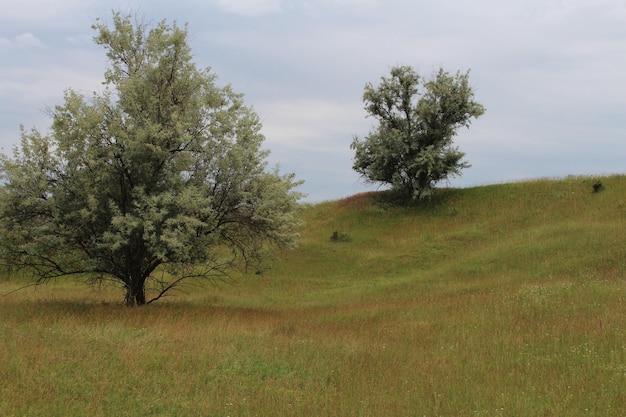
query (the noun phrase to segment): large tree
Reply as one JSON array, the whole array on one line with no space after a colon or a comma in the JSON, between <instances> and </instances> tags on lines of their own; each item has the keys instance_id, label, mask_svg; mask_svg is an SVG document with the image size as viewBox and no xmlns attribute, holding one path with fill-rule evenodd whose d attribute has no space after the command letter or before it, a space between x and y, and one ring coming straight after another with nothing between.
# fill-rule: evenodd
<instances>
[{"instance_id":1,"label":"large tree","mask_svg":"<svg viewBox=\"0 0 626 417\"><path fill-rule=\"evenodd\" d=\"M379 124L362 141L356 136L350 146L355 152L353 169L369 181L384 183L416 199L429 195L438 182L460 174L461 170L470 166L463 160L464 154L452 143L459 127L469 127L471 120L484 114L485 108L475 101L473 91L469 83L469 71L452 75L441 69L430 79L425 79L408 66L393 67L389 78L382 77L379 85L366 84L363 99L368 116L375 118Z\"/></svg>"},{"instance_id":2,"label":"large tree","mask_svg":"<svg viewBox=\"0 0 626 417\"><path fill-rule=\"evenodd\" d=\"M104 92L86 97L71 89L66 92L64 104L51 109L52 125L48 134L22 129L21 141L11 156L1 156L0 221L3 259L13 268L29 268L37 283L68 275L97 280L111 279L124 285L126 305L141 305L157 299L189 277L211 277L256 259L263 251L276 245L287 247L294 243L298 221L294 215L301 194L293 189L299 185L292 174L281 175L277 168L267 170L267 151L261 148L263 140L259 118L229 86L219 88L210 69L199 69L193 64L186 29L163 21L151 27L131 16L114 13L110 25L99 21L94 26L96 43L104 47L110 64L106 72Z\"/></svg>"}]
</instances>

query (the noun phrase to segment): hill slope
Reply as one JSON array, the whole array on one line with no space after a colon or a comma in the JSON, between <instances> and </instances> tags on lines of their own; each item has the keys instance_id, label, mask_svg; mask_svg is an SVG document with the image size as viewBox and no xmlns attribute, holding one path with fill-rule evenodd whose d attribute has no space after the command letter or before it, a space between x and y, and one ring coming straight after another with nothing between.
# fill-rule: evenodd
<instances>
[{"instance_id":1,"label":"hill slope","mask_svg":"<svg viewBox=\"0 0 626 417\"><path fill-rule=\"evenodd\" d=\"M279 309L282 304L300 307L355 303L384 298L400 299L428 293L434 289L449 291L489 291L494 288L515 290L532 285L586 284L596 281L624 279L626 264L626 175L601 178L604 187L598 192L593 192L594 179L578 177L494 185L463 189L442 189L434 201L402 207L392 203L390 194L384 192L360 194L346 199L307 206L302 213L305 223L298 249L281 254L257 282L247 282L251 304L268 303ZM244 295L237 290L237 297Z\"/></svg>"}]
</instances>

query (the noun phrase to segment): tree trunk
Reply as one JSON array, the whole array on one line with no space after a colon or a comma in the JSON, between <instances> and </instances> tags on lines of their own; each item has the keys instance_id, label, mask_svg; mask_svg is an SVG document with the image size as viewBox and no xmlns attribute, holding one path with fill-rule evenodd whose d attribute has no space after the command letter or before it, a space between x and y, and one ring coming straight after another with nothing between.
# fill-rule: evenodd
<instances>
[{"instance_id":1,"label":"tree trunk","mask_svg":"<svg viewBox=\"0 0 626 417\"><path fill-rule=\"evenodd\" d=\"M146 303L145 286L145 280L136 280L126 285L126 289L125 304L130 307L143 305Z\"/></svg>"}]
</instances>

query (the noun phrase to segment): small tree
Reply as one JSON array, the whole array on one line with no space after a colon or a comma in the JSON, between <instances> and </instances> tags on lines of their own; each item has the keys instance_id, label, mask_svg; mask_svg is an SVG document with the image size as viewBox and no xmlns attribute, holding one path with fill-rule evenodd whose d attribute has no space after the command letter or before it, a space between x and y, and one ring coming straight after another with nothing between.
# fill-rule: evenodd
<instances>
[{"instance_id":1,"label":"small tree","mask_svg":"<svg viewBox=\"0 0 626 417\"><path fill-rule=\"evenodd\" d=\"M27 268L33 272L37 284L56 277L71 275L99 280L111 279L124 285L126 305L141 305L159 298L189 277L210 277L256 259L271 245L287 247L294 243L298 221L294 216L300 194L293 189L299 184L292 174L280 175L277 170L266 171L267 151L261 150L263 139L259 118L230 87L217 88L210 70L198 70L192 62L186 30L163 21L153 28L116 13L111 27L99 22L92 27L97 31L95 42L105 48L111 65L105 74L105 93L87 98L72 90L66 92L64 104L50 111L53 121L50 134L22 130L21 145L15 148L13 157L1 157L0 221L3 259L13 267ZM152 299L147 299L147 282L154 291Z\"/></svg>"},{"instance_id":2,"label":"small tree","mask_svg":"<svg viewBox=\"0 0 626 417\"><path fill-rule=\"evenodd\" d=\"M463 160L464 154L452 143L458 129L463 126L469 127L472 118L477 118L485 112L484 107L475 101L472 89L469 85L469 73L451 75L441 68L431 80L422 79L410 66L392 67L390 79L383 77L379 86L366 84L363 98L366 112L378 121L378 126L362 141L356 136L350 146L355 152L353 169L369 181L389 184L392 188L406 193L415 199L428 195L439 182L455 175L460 175L462 169L470 166Z\"/></svg>"}]
</instances>

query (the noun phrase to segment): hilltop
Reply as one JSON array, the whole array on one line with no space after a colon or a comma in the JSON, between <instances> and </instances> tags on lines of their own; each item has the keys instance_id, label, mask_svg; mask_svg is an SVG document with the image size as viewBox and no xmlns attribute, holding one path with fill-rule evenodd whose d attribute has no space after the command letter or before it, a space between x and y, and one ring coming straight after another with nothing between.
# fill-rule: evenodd
<instances>
[{"instance_id":1,"label":"hilltop","mask_svg":"<svg viewBox=\"0 0 626 417\"><path fill-rule=\"evenodd\" d=\"M450 287L460 291L486 291L493 287L514 289L532 285L551 285L561 282L585 282L623 278L626 266L624 239L626 235L626 175L599 178L575 177L548 179L456 189L439 189L433 200L410 204L400 204L386 191L359 194L340 200L305 206L301 214L305 222L298 249L281 254L249 288L251 299L263 294L263 300L287 305L322 305L330 303L349 304L371 299L412 297L427 293L434 288ZM601 180L602 188L596 191L593 184Z\"/></svg>"}]
</instances>

